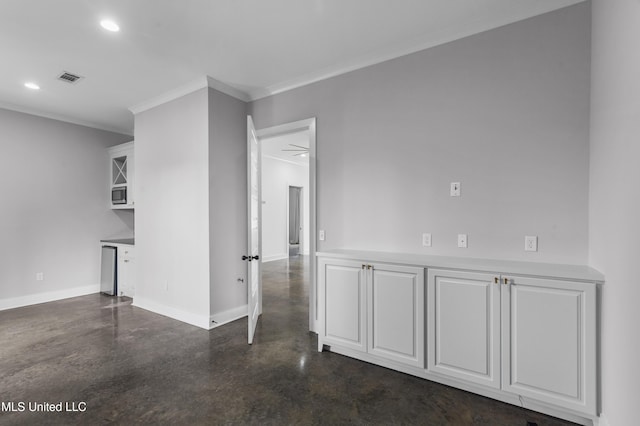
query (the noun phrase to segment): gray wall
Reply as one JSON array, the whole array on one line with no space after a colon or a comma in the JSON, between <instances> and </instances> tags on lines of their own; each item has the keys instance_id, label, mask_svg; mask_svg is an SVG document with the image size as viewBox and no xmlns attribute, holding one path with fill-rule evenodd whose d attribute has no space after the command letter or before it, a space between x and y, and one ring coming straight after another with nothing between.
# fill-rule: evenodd
<instances>
[{"instance_id":1,"label":"gray wall","mask_svg":"<svg viewBox=\"0 0 640 426\"><path fill-rule=\"evenodd\" d=\"M341 247L566 263L587 263L590 24L590 4L581 4L253 102L250 107L257 129L317 116L318 229L326 229L327 241L319 243L319 250ZM539 235L539 253L524 253L524 235ZM462 182L462 198L449 198L449 183ZM457 233L469 233L469 249L456 248ZM421 247L421 233L433 233L433 248Z\"/></svg>"},{"instance_id":2,"label":"gray wall","mask_svg":"<svg viewBox=\"0 0 640 426\"><path fill-rule=\"evenodd\" d=\"M636 264L640 258L640 247L637 240L640 235L640 168L638 164L640 157L640 57L637 52L640 38L640 2L632 0L612 0L605 2L593 1L591 132L590 215L590 263L605 274L606 280L602 296L602 381L603 411L610 425L637 425L638 381L640 377L640 343L638 302L640 298L640 285Z\"/></svg>"},{"instance_id":3,"label":"gray wall","mask_svg":"<svg viewBox=\"0 0 640 426\"><path fill-rule=\"evenodd\" d=\"M238 283L238 278L246 278L247 263L241 260L241 256L247 252L247 132L246 103L210 88L209 91L209 187L210 255L211 315L247 305L247 280Z\"/></svg>"},{"instance_id":4,"label":"gray wall","mask_svg":"<svg viewBox=\"0 0 640 426\"><path fill-rule=\"evenodd\" d=\"M33 295L98 285L99 281L99 239L133 235L133 222L131 213L112 211L109 207L109 161L107 147L132 140L131 136L117 134L12 111L0 109L0 135L2 198L0 213L0 299L28 298ZM37 272L44 272L44 281L35 281Z\"/></svg>"},{"instance_id":5,"label":"gray wall","mask_svg":"<svg viewBox=\"0 0 640 426\"><path fill-rule=\"evenodd\" d=\"M137 276L135 305L204 327L209 325L209 225L208 89L202 89L180 98L135 115L136 193L136 250Z\"/></svg>"}]
</instances>

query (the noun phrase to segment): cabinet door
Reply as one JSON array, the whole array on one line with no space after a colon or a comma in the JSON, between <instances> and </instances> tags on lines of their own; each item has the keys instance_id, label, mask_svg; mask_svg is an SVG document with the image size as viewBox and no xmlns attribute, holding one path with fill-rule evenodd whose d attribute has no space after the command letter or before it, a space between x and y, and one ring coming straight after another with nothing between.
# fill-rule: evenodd
<instances>
[{"instance_id":1,"label":"cabinet door","mask_svg":"<svg viewBox=\"0 0 640 426\"><path fill-rule=\"evenodd\" d=\"M368 285L367 289L368 331L368 349L369 353L388 359L412 366L424 368L424 269L381 264L367 265Z\"/></svg>"},{"instance_id":2,"label":"cabinet door","mask_svg":"<svg viewBox=\"0 0 640 426\"><path fill-rule=\"evenodd\" d=\"M503 285L503 389L524 396L594 415L596 410L596 362L595 340L596 336L596 290L594 284L519 277L510 277L508 285Z\"/></svg>"},{"instance_id":3,"label":"cabinet door","mask_svg":"<svg viewBox=\"0 0 640 426\"><path fill-rule=\"evenodd\" d=\"M500 284L495 282L497 275L444 270L428 270L428 357L428 371L495 388L500 388Z\"/></svg>"},{"instance_id":4,"label":"cabinet door","mask_svg":"<svg viewBox=\"0 0 640 426\"><path fill-rule=\"evenodd\" d=\"M322 330L322 336L320 344L333 344L361 351L366 351L366 314L365 310L366 296L364 262L328 259L319 261L319 282L321 286L320 299L320 318Z\"/></svg>"},{"instance_id":5,"label":"cabinet door","mask_svg":"<svg viewBox=\"0 0 640 426\"><path fill-rule=\"evenodd\" d=\"M127 245L118 246L118 287L117 291L120 296L134 297L135 293L135 260L134 247Z\"/></svg>"}]
</instances>

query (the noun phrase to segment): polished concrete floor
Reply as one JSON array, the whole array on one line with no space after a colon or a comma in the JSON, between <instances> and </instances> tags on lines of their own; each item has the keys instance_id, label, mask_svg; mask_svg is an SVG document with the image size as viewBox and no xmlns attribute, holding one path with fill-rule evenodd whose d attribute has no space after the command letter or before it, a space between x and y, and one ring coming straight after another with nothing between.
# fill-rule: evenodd
<instances>
[{"instance_id":1,"label":"polished concrete floor","mask_svg":"<svg viewBox=\"0 0 640 426\"><path fill-rule=\"evenodd\" d=\"M332 353L318 353L315 335L308 332L308 269L300 258L263 264L264 313L259 323L254 345L247 345L247 318L213 330L207 331L133 307L130 299L113 298L97 294L0 312L0 400L3 404L0 419L0 425L84 424L164 424L168 425L217 424L282 425L286 424L447 425L527 425L528 421L541 425L568 425L563 421ZM67 408L85 411L31 412L29 403L68 403Z\"/></svg>"}]
</instances>

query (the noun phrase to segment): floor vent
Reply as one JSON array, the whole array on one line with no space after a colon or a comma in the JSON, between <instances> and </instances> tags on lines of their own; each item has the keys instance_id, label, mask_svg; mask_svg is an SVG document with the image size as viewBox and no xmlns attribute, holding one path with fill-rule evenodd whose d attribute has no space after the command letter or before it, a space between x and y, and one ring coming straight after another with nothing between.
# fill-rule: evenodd
<instances>
[{"instance_id":1,"label":"floor vent","mask_svg":"<svg viewBox=\"0 0 640 426\"><path fill-rule=\"evenodd\" d=\"M73 84L77 83L77 82L83 78L84 77L75 74L64 71L58 76L58 80Z\"/></svg>"}]
</instances>

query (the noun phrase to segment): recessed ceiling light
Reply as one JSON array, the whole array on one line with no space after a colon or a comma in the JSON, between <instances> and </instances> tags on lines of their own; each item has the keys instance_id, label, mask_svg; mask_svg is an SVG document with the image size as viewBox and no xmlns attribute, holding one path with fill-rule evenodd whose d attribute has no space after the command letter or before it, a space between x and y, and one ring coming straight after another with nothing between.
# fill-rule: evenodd
<instances>
[{"instance_id":1,"label":"recessed ceiling light","mask_svg":"<svg viewBox=\"0 0 640 426\"><path fill-rule=\"evenodd\" d=\"M24 86L30 89L35 90L39 90L40 88L40 86L35 83L31 82L28 82L24 83Z\"/></svg>"},{"instance_id":2,"label":"recessed ceiling light","mask_svg":"<svg viewBox=\"0 0 640 426\"><path fill-rule=\"evenodd\" d=\"M100 21L100 25L105 29L112 32L118 32L120 29L119 25L113 21L108 19L107 19Z\"/></svg>"}]
</instances>

